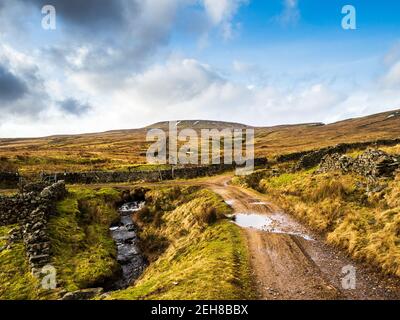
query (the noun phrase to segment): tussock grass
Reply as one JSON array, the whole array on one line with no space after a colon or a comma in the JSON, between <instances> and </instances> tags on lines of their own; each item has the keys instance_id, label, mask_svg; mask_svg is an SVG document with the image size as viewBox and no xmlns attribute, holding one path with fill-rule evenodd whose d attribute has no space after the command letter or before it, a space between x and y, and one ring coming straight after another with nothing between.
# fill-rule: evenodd
<instances>
[{"instance_id":1,"label":"tussock grass","mask_svg":"<svg viewBox=\"0 0 400 320\"><path fill-rule=\"evenodd\" d=\"M333 180L329 179L331 180L326 180L319 184L316 189L311 191L310 197L312 201L316 202L323 201L323 200L328 198L339 199L345 199L345 198L348 193L349 192L347 187L343 182L336 180L337 179Z\"/></svg>"},{"instance_id":2,"label":"tussock grass","mask_svg":"<svg viewBox=\"0 0 400 320\"><path fill-rule=\"evenodd\" d=\"M151 257L152 262L134 286L111 294L110 299L244 299L253 297L250 275L249 255L242 230L223 217L232 211L220 197L208 190L189 188L164 188L150 191L146 196L148 203L148 212L154 212L158 210L170 209L162 212L162 224L138 222L140 226L140 238L153 236L153 239L164 239L168 245L161 251Z\"/></svg>"},{"instance_id":3,"label":"tussock grass","mask_svg":"<svg viewBox=\"0 0 400 320\"><path fill-rule=\"evenodd\" d=\"M254 189L258 191L264 191L260 187L260 180L264 179L265 178L271 178L272 176L269 170L256 170L251 174L243 176L237 176L233 177L231 183L234 184L240 185L246 188L250 188Z\"/></svg>"},{"instance_id":4,"label":"tussock grass","mask_svg":"<svg viewBox=\"0 0 400 320\"><path fill-rule=\"evenodd\" d=\"M398 145L397 145L389 147L383 147L379 149L381 149L385 152L386 152L393 155L400 155L400 144Z\"/></svg>"},{"instance_id":5,"label":"tussock grass","mask_svg":"<svg viewBox=\"0 0 400 320\"><path fill-rule=\"evenodd\" d=\"M17 167L16 164L11 161L8 157L2 156L0 158L0 172L13 172L17 171Z\"/></svg>"}]
</instances>

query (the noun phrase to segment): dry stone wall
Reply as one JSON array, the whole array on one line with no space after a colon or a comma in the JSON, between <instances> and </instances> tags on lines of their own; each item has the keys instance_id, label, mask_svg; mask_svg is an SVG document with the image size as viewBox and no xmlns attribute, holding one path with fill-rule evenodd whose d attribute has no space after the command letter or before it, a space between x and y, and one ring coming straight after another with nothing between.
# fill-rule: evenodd
<instances>
[{"instance_id":1,"label":"dry stone wall","mask_svg":"<svg viewBox=\"0 0 400 320\"><path fill-rule=\"evenodd\" d=\"M42 174L42 179L46 180L55 179L59 179L64 181L68 184L83 184L106 183L115 183L140 181L153 182L177 179L188 179L215 175L225 171L234 169L237 166L233 165L220 164L222 165L194 166L196 167L181 167L165 170L143 171L117 171L111 172L101 171L79 172L70 172L58 173ZM255 166L265 166L269 163L266 158L257 158L254 162Z\"/></svg>"},{"instance_id":2,"label":"dry stone wall","mask_svg":"<svg viewBox=\"0 0 400 320\"><path fill-rule=\"evenodd\" d=\"M21 193L11 197L0 197L0 226L15 224L20 226L13 229L9 236L9 240L10 244L14 241L22 238L26 248L27 258L29 262L31 269L34 274L38 272L42 267L50 262L50 244L47 232L47 226L48 218L54 213L56 202L64 198L67 193L64 182L60 181L50 186L44 188L39 192L35 191L27 193Z\"/></svg>"},{"instance_id":3,"label":"dry stone wall","mask_svg":"<svg viewBox=\"0 0 400 320\"><path fill-rule=\"evenodd\" d=\"M69 184L83 184L106 183L132 182L139 181L154 182L166 180L181 179L187 179L199 177L210 176L229 170L236 168L236 164L222 164L218 165L212 165L180 167L166 170L142 171L138 170L132 171L99 171L77 172L42 173L40 177L42 184L35 183L22 186L19 185L20 176L17 174L7 174L7 181L3 181L8 187L12 188L21 187L23 193L36 192L42 188L50 181L62 180ZM253 164L257 167L267 166L269 161L265 158L255 158ZM2 176L0 172L0 187L1 189Z\"/></svg>"},{"instance_id":4,"label":"dry stone wall","mask_svg":"<svg viewBox=\"0 0 400 320\"><path fill-rule=\"evenodd\" d=\"M323 173L331 171L340 171L343 173L355 172L356 173L370 178L389 177L393 176L395 171L400 168L400 156L393 156L379 150L370 149L354 159L348 156L336 153L332 155L328 155L324 156L317 171L319 173Z\"/></svg>"},{"instance_id":5,"label":"dry stone wall","mask_svg":"<svg viewBox=\"0 0 400 320\"><path fill-rule=\"evenodd\" d=\"M400 138L396 139L383 139L371 141L364 142L350 143L344 143L333 146L312 150L281 155L275 159L279 162L299 161L298 162L295 168L296 170L307 169L311 168L319 164L319 163L325 155L331 155L336 153L343 154L351 150L358 149L366 149L370 147L375 148L381 146L392 146L400 144Z\"/></svg>"},{"instance_id":6,"label":"dry stone wall","mask_svg":"<svg viewBox=\"0 0 400 320\"><path fill-rule=\"evenodd\" d=\"M35 208L35 203L39 200L37 194L33 193L25 193L10 197L5 197L0 195L0 226L15 224L25 220L29 213Z\"/></svg>"}]
</instances>

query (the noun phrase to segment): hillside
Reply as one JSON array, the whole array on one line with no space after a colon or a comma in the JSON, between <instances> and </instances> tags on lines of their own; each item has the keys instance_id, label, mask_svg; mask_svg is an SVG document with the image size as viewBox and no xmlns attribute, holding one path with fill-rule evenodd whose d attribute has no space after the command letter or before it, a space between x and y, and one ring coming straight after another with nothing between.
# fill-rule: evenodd
<instances>
[{"instance_id":1,"label":"hillside","mask_svg":"<svg viewBox=\"0 0 400 320\"><path fill-rule=\"evenodd\" d=\"M17 168L24 173L37 172L43 170L49 171L80 170L119 170L145 163L145 154L149 144L146 141L146 131L153 128L167 129L169 122L160 122L141 129L123 130L118 130L100 133L76 135L62 135L38 138L0 139L0 168ZM400 138L400 110L396 110L359 118L350 119L326 125L319 123L292 125L284 125L269 127L255 127L256 156L263 156L270 157L290 152L307 150L346 142L367 141L384 138ZM212 129L233 128L247 128L244 124L213 121L192 120L178 122L178 129L192 128L198 131L205 128Z\"/></svg>"},{"instance_id":2,"label":"hillside","mask_svg":"<svg viewBox=\"0 0 400 320\"><path fill-rule=\"evenodd\" d=\"M273 155L297 151L303 151L333 145L340 143L360 142L386 138L396 138L400 137L400 110L395 110L359 118L350 119L326 125L316 124L306 124L302 125L256 128L256 153L260 155Z\"/></svg>"}]
</instances>

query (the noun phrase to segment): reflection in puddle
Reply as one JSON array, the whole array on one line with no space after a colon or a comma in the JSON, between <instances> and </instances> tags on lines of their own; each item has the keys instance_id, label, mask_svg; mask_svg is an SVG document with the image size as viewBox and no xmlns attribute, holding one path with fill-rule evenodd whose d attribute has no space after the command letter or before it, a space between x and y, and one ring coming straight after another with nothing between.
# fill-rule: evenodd
<instances>
[{"instance_id":1,"label":"reflection in puddle","mask_svg":"<svg viewBox=\"0 0 400 320\"><path fill-rule=\"evenodd\" d=\"M302 228L297 222L291 221L283 215L278 213L273 214L269 215L263 215L251 213L250 214L239 213L235 215L235 223L241 227L246 228L252 228L272 233L276 233L293 235L301 237L307 240L313 240L305 231L303 232Z\"/></svg>"},{"instance_id":2,"label":"reflection in puddle","mask_svg":"<svg viewBox=\"0 0 400 320\"><path fill-rule=\"evenodd\" d=\"M240 226L246 228L253 228L263 230L268 226L271 225L272 221L269 217L263 215L253 214L236 214L235 217L235 222Z\"/></svg>"},{"instance_id":3,"label":"reflection in puddle","mask_svg":"<svg viewBox=\"0 0 400 320\"><path fill-rule=\"evenodd\" d=\"M227 200L224 202L230 206L232 206L234 204L235 200Z\"/></svg>"}]
</instances>

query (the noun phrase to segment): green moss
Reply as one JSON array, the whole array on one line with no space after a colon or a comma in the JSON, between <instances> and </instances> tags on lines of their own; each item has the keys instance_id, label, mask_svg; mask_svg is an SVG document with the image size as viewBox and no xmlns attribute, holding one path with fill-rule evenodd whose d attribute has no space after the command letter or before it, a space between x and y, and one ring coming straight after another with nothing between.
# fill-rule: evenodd
<instances>
[{"instance_id":1,"label":"green moss","mask_svg":"<svg viewBox=\"0 0 400 320\"><path fill-rule=\"evenodd\" d=\"M57 204L57 214L50 219L48 227L53 252L52 259L52 264L56 267L58 284L70 291L98 285L113 275L118 267L116 260L116 250L114 242L109 233L109 227L119 216L113 206L119 195L119 191L109 188L96 191L89 189L76 189L64 200Z\"/></svg>"},{"instance_id":2,"label":"green moss","mask_svg":"<svg viewBox=\"0 0 400 320\"><path fill-rule=\"evenodd\" d=\"M353 150L353 151L346 153L346 155L354 159L356 158L365 152L365 150Z\"/></svg>"},{"instance_id":3,"label":"green moss","mask_svg":"<svg viewBox=\"0 0 400 320\"><path fill-rule=\"evenodd\" d=\"M11 230L12 226L0 226L0 248L6 245L7 243L8 232Z\"/></svg>"},{"instance_id":4,"label":"green moss","mask_svg":"<svg viewBox=\"0 0 400 320\"><path fill-rule=\"evenodd\" d=\"M269 179L269 184L270 186L275 188L282 187L286 186L293 182L296 178L296 176L295 174L291 174L285 173L287 174L283 174L277 177L272 177L274 178Z\"/></svg>"},{"instance_id":5,"label":"green moss","mask_svg":"<svg viewBox=\"0 0 400 320\"><path fill-rule=\"evenodd\" d=\"M16 300L39 299L38 282L36 278L34 278L30 272L23 243L21 242L13 244L11 248L0 251L0 299L5 300ZM4 227L0 227L0 238L6 237L8 233L14 226L8 226ZM0 248L7 242L3 238L0 242Z\"/></svg>"}]
</instances>

